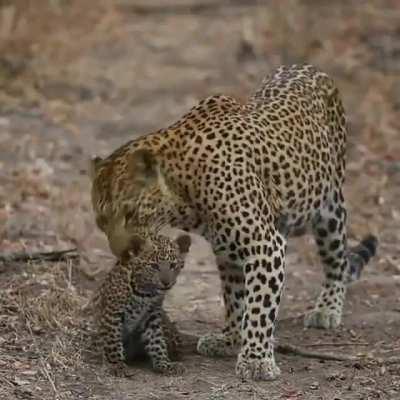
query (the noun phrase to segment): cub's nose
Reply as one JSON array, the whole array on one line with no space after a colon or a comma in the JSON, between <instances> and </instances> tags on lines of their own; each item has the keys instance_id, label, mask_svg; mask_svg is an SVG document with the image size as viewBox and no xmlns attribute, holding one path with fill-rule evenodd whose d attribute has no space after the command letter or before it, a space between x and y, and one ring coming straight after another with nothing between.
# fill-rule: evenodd
<instances>
[{"instance_id":1,"label":"cub's nose","mask_svg":"<svg viewBox=\"0 0 400 400\"><path fill-rule=\"evenodd\" d=\"M164 288L167 289L171 288L175 282L176 278L176 275L172 269L171 271L170 265L167 263L163 264L160 264L160 271L159 273L160 281Z\"/></svg>"},{"instance_id":2,"label":"cub's nose","mask_svg":"<svg viewBox=\"0 0 400 400\"><path fill-rule=\"evenodd\" d=\"M173 285L175 282L175 277L173 274L166 272L168 273L161 274L160 279L161 284L167 289L168 289L173 286Z\"/></svg>"}]
</instances>

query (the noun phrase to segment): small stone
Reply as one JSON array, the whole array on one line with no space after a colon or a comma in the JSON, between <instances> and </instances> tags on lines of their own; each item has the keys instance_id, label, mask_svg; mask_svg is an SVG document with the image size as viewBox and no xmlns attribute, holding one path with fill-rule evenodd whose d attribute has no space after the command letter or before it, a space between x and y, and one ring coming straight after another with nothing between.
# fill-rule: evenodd
<instances>
[{"instance_id":1,"label":"small stone","mask_svg":"<svg viewBox=\"0 0 400 400\"><path fill-rule=\"evenodd\" d=\"M314 390L318 390L319 388L319 382L313 382L309 387L309 389Z\"/></svg>"}]
</instances>

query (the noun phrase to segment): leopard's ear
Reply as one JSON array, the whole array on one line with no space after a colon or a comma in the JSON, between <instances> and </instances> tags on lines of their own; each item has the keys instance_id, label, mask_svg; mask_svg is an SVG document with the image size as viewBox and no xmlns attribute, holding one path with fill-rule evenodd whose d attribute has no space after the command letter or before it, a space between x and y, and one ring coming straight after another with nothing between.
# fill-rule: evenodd
<instances>
[{"instance_id":1,"label":"leopard's ear","mask_svg":"<svg viewBox=\"0 0 400 400\"><path fill-rule=\"evenodd\" d=\"M103 159L101 157L95 156L94 158L93 156L89 162L88 173L91 180L94 180L95 177Z\"/></svg>"},{"instance_id":2,"label":"leopard's ear","mask_svg":"<svg viewBox=\"0 0 400 400\"><path fill-rule=\"evenodd\" d=\"M145 184L154 180L157 179L158 173L158 165L157 161L155 157L151 151L144 149L139 149L130 155L129 162L129 167L134 175L136 182L139 183Z\"/></svg>"},{"instance_id":3,"label":"leopard's ear","mask_svg":"<svg viewBox=\"0 0 400 400\"><path fill-rule=\"evenodd\" d=\"M189 251L191 244L191 239L190 235L184 234L182 234L175 240L178 245L179 249L181 254L187 254Z\"/></svg>"},{"instance_id":4,"label":"leopard's ear","mask_svg":"<svg viewBox=\"0 0 400 400\"><path fill-rule=\"evenodd\" d=\"M147 186L147 185L157 183L162 193L168 196L171 194L171 189L167 181L163 170L155 154L147 149L140 149L131 154L129 162L129 169L132 175L130 181L135 183L135 189L141 189Z\"/></svg>"}]
</instances>

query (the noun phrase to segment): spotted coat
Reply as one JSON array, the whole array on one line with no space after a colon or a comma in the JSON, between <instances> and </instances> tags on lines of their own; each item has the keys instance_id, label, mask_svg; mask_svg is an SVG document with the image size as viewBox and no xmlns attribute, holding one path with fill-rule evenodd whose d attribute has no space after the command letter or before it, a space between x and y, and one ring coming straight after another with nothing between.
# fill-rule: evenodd
<instances>
[{"instance_id":1,"label":"spotted coat","mask_svg":"<svg viewBox=\"0 0 400 400\"><path fill-rule=\"evenodd\" d=\"M131 238L131 249L122 255L103 281L93 300L97 330L97 342L106 360L111 364L114 371L119 372L124 370L123 361L133 361L139 357L146 356L150 359L153 370L163 373L182 373L182 365L171 361L178 356L180 348L180 336L175 326L170 320L163 308L163 303L166 292L175 284L178 275L184 265L184 259L190 245L190 236L182 235L175 242L166 237L159 235L146 236L145 242L140 238Z\"/></svg>"}]
</instances>

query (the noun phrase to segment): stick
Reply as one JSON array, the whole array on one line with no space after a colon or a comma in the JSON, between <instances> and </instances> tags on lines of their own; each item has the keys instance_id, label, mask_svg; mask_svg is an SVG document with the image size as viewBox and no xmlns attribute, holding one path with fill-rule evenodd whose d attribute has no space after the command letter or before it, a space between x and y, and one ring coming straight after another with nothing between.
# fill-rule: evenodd
<instances>
[{"instance_id":1,"label":"stick","mask_svg":"<svg viewBox=\"0 0 400 400\"><path fill-rule=\"evenodd\" d=\"M0 254L0 262L27 262L54 261L79 260L79 255L76 248L71 249L58 251L44 252L36 252L28 253L22 252L6 254Z\"/></svg>"},{"instance_id":2,"label":"stick","mask_svg":"<svg viewBox=\"0 0 400 400\"><path fill-rule=\"evenodd\" d=\"M317 343L305 344L302 346L307 347L320 347L327 346L332 347L351 346L368 346L369 344L370 343L362 342L336 342L338 343L332 342L320 342L322 343Z\"/></svg>"},{"instance_id":3,"label":"stick","mask_svg":"<svg viewBox=\"0 0 400 400\"><path fill-rule=\"evenodd\" d=\"M384 359L380 358L376 358L376 360L379 364L386 365L392 365L400 363L400 356L394 356Z\"/></svg>"},{"instance_id":4,"label":"stick","mask_svg":"<svg viewBox=\"0 0 400 400\"><path fill-rule=\"evenodd\" d=\"M41 357L38 345L32 331L29 320L26 320L26 325L29 331L32 340L37 351L39 355L39 360L42 368L41 369L42 374L46 377L49 382L51 386L55 396L57 396L58 392L55 383L50 374L42 357Z\"/></svg>"},{"instance_id":5,"label":"stick","mask_svg":"<svg viewBox=\"0 0 400 400\"><path fill-rule=\"evenodd\" d=\"M306 358L311 358L323 360L334 361L360 362L365 361L375 362L381 365L392 365L400 363L400 356L394 356L384 359L384 358L365 356L366 357L343 354L339 353L323 352L310 351L299 348L299 347L288 344L277 344L275 347L276 352L286 355L290 355L291 354ZM191 350L196 351L196 343L200 337L189 333L180 332L182 338L184 343L184 347ZM336 345L350 345L350 343L337 343ZM354 343L355 345L367 345L367 343L360 343ZM334 343L323 344L323 343L319 345L334 345Z\"/></svg>"},{"instance_id":6,"label":"stick","mask_svg":"<svg viewBox=\"0 0 400 400\"><path fill-rule=\"evenodd\" d=\"M400 356L396 356L390 357L385 359L377 357L365 357L355 356L337 353L333 354L328 352L317 352L304 350L292 345L286 344L278 344L276 347L276 351L282 354L292 354L307 358L312 358L324 360L339 361L349 361L353 362L370 361L375 362L381 365L392 365L400 363Z\"/></svg>"},{"instance_id":7,"label":"stick","mask_svg":"<svg viewBox=\"0 0 400 400\"><path fill-rule=\"evenodd\" d=\"M123 9L139 15L180 15L203 14L215 13L222 10L230 10L234 8L244 8L261 6L258 0L248 0L245 2L230 0L218 1L220 2L210 1L195 2L192 4L180 4L180 3L164 5L152 5L154 6L132 4L124 1L118 6Z\"/></svg>"},{"instance_id":8,"label":"stick","mask_svg":"<svg viewBox=\"0 0 400 400\"><path fill-rule=\"evenodd\" d=\"M276 347L276 351L282 354L293 354L307 358L313 358L326 360L339 361L360 361L361 359L360 357L342 354L336 353L335 354L331 353L326 353L310 351L304 350L292 345L286 344L278 344Z\"/></svg>"}]
</instances>

